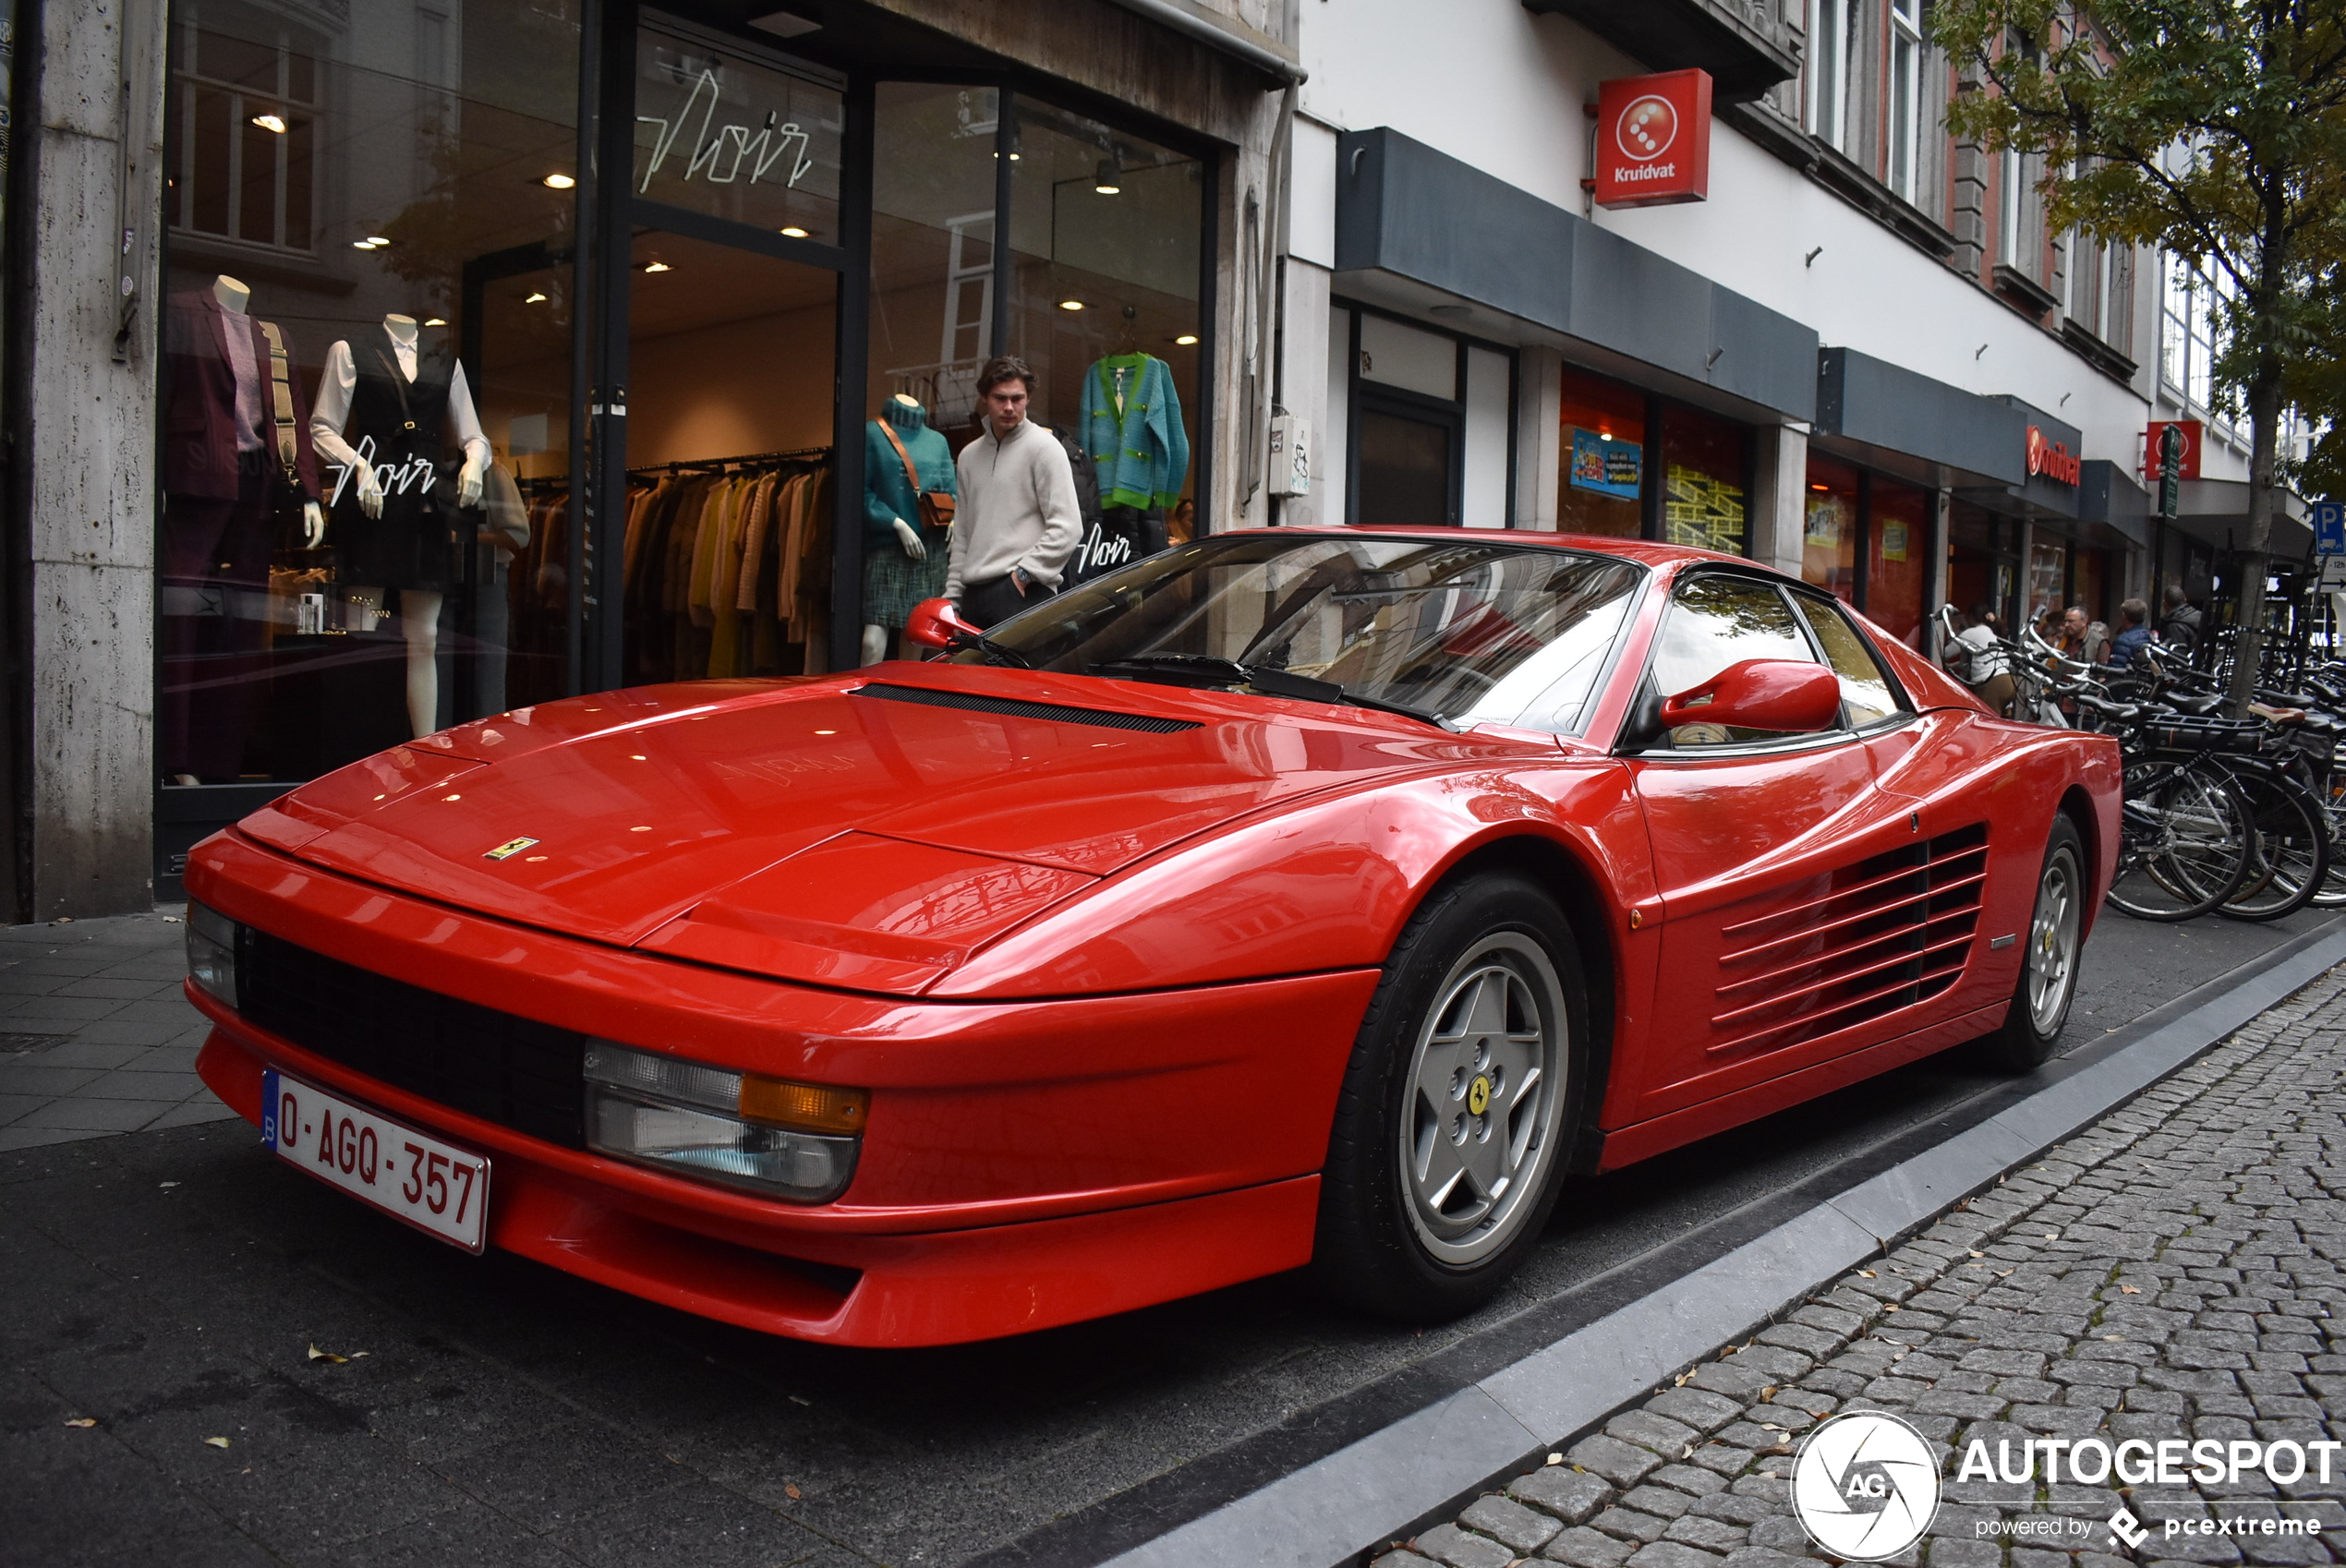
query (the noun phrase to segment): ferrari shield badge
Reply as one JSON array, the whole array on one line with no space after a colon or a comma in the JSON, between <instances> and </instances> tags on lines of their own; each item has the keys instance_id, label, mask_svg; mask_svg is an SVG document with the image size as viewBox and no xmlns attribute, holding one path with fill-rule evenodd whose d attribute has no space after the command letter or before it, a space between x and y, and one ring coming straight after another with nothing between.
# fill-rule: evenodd
<instances>
[{"instance_id":1,"label":"ferrari shield badge","mask_svg":"<svg viewBox=\"0 0 2346 1568\"><path fill-rule=\"evenodd\" d=\"M500 862L539 842L536 838L522 837L514 838L486 852L484 858Z\"/></svg>"},{"instance_id":2,"label":"ferrari shield badge","mask_svg":"<svg viewBox=\"0 0 2346 1568\"><path fill-rule=\"evenodd\" d=\"M1469 1085L1468 1094L1469 1110L1474 1115L1480 1116L1486 1113L1490 1104L1492 1087L1491 1080L1487 1076L1478 1075Z\"/></svg>"}]
</instances>

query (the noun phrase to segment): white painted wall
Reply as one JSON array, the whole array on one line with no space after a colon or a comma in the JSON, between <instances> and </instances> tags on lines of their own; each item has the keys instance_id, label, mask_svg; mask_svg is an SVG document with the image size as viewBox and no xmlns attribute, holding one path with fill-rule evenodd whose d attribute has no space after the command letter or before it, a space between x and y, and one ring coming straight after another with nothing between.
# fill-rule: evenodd
<instances>
[{"instance_id":1,"label":"white painted wall","mask_svg":"<svg viewBox=\"0 0 2346 1568\"><path fill-rule=\"evenodd\" d=\"M1594 222L1815 329L1825 345L1853 347L1976 393L2018 395L2085 430L2085 455L2132 464L2149 406L2145 396L2090 368L2052 336L1721 123L1714 127L1710 201L1675 207L1595 212ZM1301 92L1316 145L1328 132L1386 126L1560 206L1582 214L1589 124L1583 110L1602 79L1644 69L1566 18L1529 13L1518 0L1445 0L1434 26L1421 0L1306 0L1300 8L1302 60L1312 75ZM1317 236L1333 219L1334 178L1298 175L1292 233ZM2157 338L2138 330L2136 359L2149 364ZM2138 320L2155 335L2156 314Z\"/></svg>"}]
</instances>

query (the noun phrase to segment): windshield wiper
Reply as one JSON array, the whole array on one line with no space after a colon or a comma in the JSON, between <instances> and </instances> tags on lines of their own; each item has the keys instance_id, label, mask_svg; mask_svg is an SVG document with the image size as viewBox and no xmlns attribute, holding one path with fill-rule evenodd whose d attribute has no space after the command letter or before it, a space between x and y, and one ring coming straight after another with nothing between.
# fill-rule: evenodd
<instances>
[{"instance_id":1,"label":"windshield wiper","mask_svg":"<svg viewBox=\"0 0 2346 1568\"><path fill-rule=\"evenodd\" d=\"M1455 729L1434 712L1352 692L1338 684L1268 667L1250 665L1219 657L1175 653L1134 655L1087 667L1093 674L1190 677L1180 683L1203 686L1245 684L1266 695L1354 706L1407 717L1447 730Z\"/></svg>"},{"instance_id":2,"label":"windshield wiper","mask_svg":"<svg viewBox=\"0 0 2346 1568\"><path fill-rule=\"evenodd\" d=\"M1031 661L1016 650L977 631L955 631L948 635L948 647L956 650L976 648L986 664L1031 669L1034 668Z\"/></svg>"}]
</instances>

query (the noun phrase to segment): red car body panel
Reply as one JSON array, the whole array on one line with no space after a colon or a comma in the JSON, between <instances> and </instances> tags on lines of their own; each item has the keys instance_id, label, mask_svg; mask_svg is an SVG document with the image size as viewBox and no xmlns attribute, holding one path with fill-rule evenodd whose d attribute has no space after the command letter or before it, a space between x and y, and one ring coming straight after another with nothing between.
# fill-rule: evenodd
<instances>
[{"instance_id":1,"label":"red car body panel","mask_svg":"<svg viewBox=\"0 0 2346 1568\"><path fill-rule=\"evenodd\" d=\"M2053 812L2076 815L2102 887L2115 865L2118 762L2108 741L2001 721L1927 660L1872 633L1918 714L1895 728L1754 755L1614 755L1676 575L1719 557L1658 545L1511 534L1508 541L1592 548L1651 568L1580 737L1484 726L1461 734L1356 708L994 667L896 664L792 681L703 681L552 703L460 727L327 775L199 847L187 871L190 897L241 923L362 970L543 1024L730 1068L872 1091L855 1178L831 1203L792 1204L529 1137L361 1075L188 989L216 1028L199 1067L228 1104L258 1121L260 1073L272 1065L496 1156L490 1242L683 1309L778 1333L864 1345L937 1344L1027 1331L1199 1291L1306 1262L1336 1092L1385 954L1428 890L1471 855L1568 882L1610 1049L1595 1119L1607 1168L1701 1137L1952 1043L2000 1022L2023 956L1984 939L2025 928ZM1886 958L1832 935L1918 875L1976 914L1977 935ZM1142 730L934 706L934 692L1129 715Z\"/></svg>"}]
</instances>

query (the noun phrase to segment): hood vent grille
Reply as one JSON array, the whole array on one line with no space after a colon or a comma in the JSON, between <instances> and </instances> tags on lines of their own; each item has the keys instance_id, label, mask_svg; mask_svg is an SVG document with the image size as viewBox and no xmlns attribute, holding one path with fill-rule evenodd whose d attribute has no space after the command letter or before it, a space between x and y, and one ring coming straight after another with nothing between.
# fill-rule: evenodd
<instances>
[{"instance_id":1,"label":"hood vent grille","mask_svg":"<svg viewBox=\"0 0 2346 1568\"><path fill-rule=\"evenodd\" d=\"M1149 733L1170 734L1200 729L1203 725L1192 721L1007 698L974 694L873 682L856 688L852 694L864 697Z\"/></svg>"},{"instance_id":2,"label":"hood vent grille","mask_svg":"<svg viewBox=\"0 0 2346 1568\"><path fill-rule=\"evenodd\" d=\"M1840 869L1818 895L1724 930L1711 1055L1774 1049L1832 1033L1918 1004L1948 990L1963 973L1977 928L1987 864L1987 827L1978 824Z\"/></svg>"}]
</instances>

